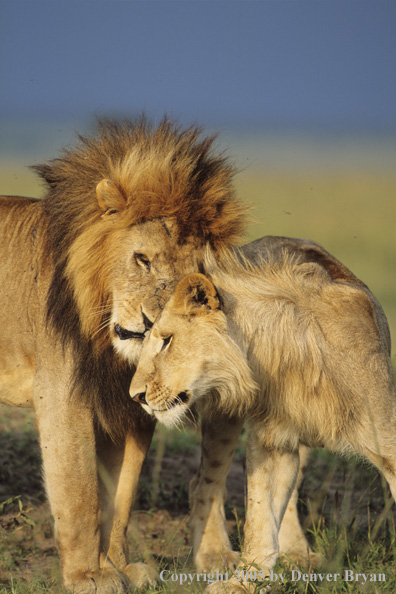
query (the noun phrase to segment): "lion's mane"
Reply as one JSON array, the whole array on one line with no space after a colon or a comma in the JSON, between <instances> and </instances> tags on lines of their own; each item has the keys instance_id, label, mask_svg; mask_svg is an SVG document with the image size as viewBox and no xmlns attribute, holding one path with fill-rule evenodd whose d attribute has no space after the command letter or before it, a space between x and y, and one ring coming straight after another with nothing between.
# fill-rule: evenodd
<instances>
[{"instance_id":1,"label":"lion's mane","mask_svg":"<svg viewBox=\"0 0 396 594\"><path fill-rule=\"evenodd\" d=\"M114 355L105 324L110 305L110 263L118 254L108 252L108 238L118 229L160 217L171 217L176 220L180 244L193 240L202 244L208 242L215 251L235 243L244 227L245 207L234 198L232 180L235 171L223 155L213 153L214 136L201 138L201 131L197 126L183 130L166 118L155 128L144 117L136 122L99 121L97 136L80 136L75 147L64 151L61 157L33 167L49 186L43 204L47 222L47 252L53 260L54 271L48 294L47 307L48 322L59 335L65 347L72 346L76 353L75 392L80 395L93 394L88 403L96 411L100 423L110 434L123 433L127 424L125 420L136 418L136 409L127 397L131 368ZM126 203L120 216L104 220L96 198L95 187L104 179L110 179ZM98 321L91 312L103 310L103 330L97 333Z\"/></svg>"}]
</instances>

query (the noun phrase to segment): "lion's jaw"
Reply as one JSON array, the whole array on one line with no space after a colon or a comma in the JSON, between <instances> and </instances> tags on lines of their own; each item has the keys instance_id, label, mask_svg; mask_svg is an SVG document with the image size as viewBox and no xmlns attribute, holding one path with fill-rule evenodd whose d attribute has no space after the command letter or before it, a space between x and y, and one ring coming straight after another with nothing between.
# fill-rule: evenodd
<instances>
[{"instance_id":1,"label":"lion's jaw","mask_svg":"<svg viewBox=\"0 0 396 594\"><path fill-rule=\"evenodd\" d=\"M163 392L169 392L169 397L161 403L155 404L148 395L147 398L146 403L140 401L141 406L151 415L155 417L160 423L168 427L180 426L186 418L190 409L193 400L192 393L188 391L184 391L175 396L170 393L166 386L163 386L159 389ZM153 408L156 406L163 407L161 408ZM151 391L151 395L153 398L153 394ZM185 399L189 399L186 402Z\"/></svg>"}]
</instances>

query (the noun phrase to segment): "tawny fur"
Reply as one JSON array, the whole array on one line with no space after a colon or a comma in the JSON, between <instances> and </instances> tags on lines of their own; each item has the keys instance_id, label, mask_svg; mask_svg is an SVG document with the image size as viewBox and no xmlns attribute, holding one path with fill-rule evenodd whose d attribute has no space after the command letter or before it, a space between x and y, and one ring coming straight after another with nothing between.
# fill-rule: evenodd
<instances>
[{"instance_id":1,"label":"tawny fur","mask_svg":"<svg viewBox=\"0 0 396 594\"><path fill-rule=\"evenodd\" d=\"M145 394L144 408L166 424L179 424L190 406L199 407L205 420L212 419L212 430L216 431L216 415L248 418L250 426L247 458L248 476L248 505L244 557L268 570L274 565L278 551L278 531L298 473L298 449L301 444L327 447L334 451L355 453L369 460L383 472L395 498L396 494L396 393L389 355L390 343L389 331L382 308L366 286L317 245L300 245L291 258L286 239L284 257L261 259L256 248L255 257L248 260L242 252L226 252L215 257L208 250L204 262L205 276L194 274L181 281L147 338L130 391L132 396ZM214 505L207 505L204 494L210 489L213 502L219 497L216 474L207 457L192 489L192 502L199 559L220 554L205 538ZM212 465L224 469L229 463L219 448ZM250 375L241 389L240 373L248 364ZM165 336L173 337L166 348L160 346ZM222 591L218 585L207 590L214 593ZM245 249L246 256L255 249L253 245ZM223 591L232 592L234 586L230 584ZM218 293L217 304L209 301ZM318 258L308 254L310 249Z\"/></svg>"},{"instance_id":2,"label":"tawny fur","mask_svg":"<svg viewBox=\"0 0 396 594\"><path fill-rule=\"evenodd\" d=\"M161 332L164 324L173 336L173 351L178 330L189 341L177 350L177 356L188 352L188 343L193 344L197 354L199 348L214 353L208 337L216 336L218 352L211 364L218 367L217 383L225 386L224 393L219 391L218 398L204 398L202 404L207 414L226 408L229 415L240 414L242 408L248 407L251 415L266 417L267 429L283 417L288 420L295 433L269 432L268 441L275 440L277 447L297 447L300 440L315 445L336 443L346 427L359 424L358 398L362 398L362 380L373 383L369 374L379 369L386 372L382 379L383 387L392 388L392 374L389 359L389 335L380 328L382 317L377 305L370 298L365 287L332 281L327 272L316 263L301 263L297 257L285 258L282 263L262 261L254 265L240 254L229 252L214 257L208 249L204 263L205 271L214 284L207 285L201 276L201 289L208 292L207 299L217 290L224 303L224 311L212 311L205 316L207 305L195 311L192 307L189 315L180 313L187 309L199 277L190 276L180 283L157 323L152 334ZM189 378L188 366L181 367L178 376L177 365L183 363L169 350L167 358L159 359L161 374L166 382L168 365L172 364L172 371L181 383ZM252 376L260 388L255 393L248 389L241 394L237 368L245 368L245 357L249 363ZM149 357L142 357L134 381L135 385L146 361L150 367ZM237 344L240 358L239 366L235 366L234 350ZM370 363L368 372L360 368L364 360ZM351 384L352 371L360 381ZM196 322L191 319L198 312L202 314ZM199 381L209 383L203 374Z\"/></svg>"},{"instance_id":3,"label":"tawny fur","mask_svg":"<svg viewBox=\"0 0 396 594\"><path fill-rule=\"evenodd\" d=\"M142 335L158 314L180 278L198 269L203 247L209 243L215 251L234 243L244 224L244 207L233 198L232 181L233 169L224 157L213 152L213 137L201 138L199 128L181 129L166 119L156 128L143 119L135 123L100 122L97 136L81 138L77 146L45 165L34 167L47 183L47 193L43 200L0 197L0 226L2 257L0 276L2 307L0 311L1 401L20 406L34 406L39 428L46 487L52 510L66 588L82 594L119 594L129 587L139 587L154 582L155 571L141 564L128 565L126 531L141 467L151 439L154 423L128 398L128 387L140 349ZM122 332L132 333L133 339L123 341Z\"/></svg>"},{"instance_id":4,"label":"tawny fur","mask_svg":"<svg viewBox=\"0 0 396 594\"><path fill-rule=\"evenodd\" d=\"M235 200L232 182L234 169L224 157L213 152L214 135L200 139L201 130L195 126L184 131L165 118L158 127L153 127L143 118L135 123L128 122L100 121L97 137L79 137L80 143L71 150L65 150L62 157L33 168L47 181L49 189L43 205L48 220L49 232L49 252L54 256L55 272L49 296L49 313L56 326L64 319L65 309L69 309L70 289L74 294L85 336L91 337L98 326L87 313L109 302L111 282L110 274L112 262L117 258L118 243L111 241L112 235L135 224L161 217L175 219L178 231L177 244L182 245L192 238L199 244L207 241L216 250L236 242L244 229L246 208L240 201ZM108 179L116 188L121 199L116 204L116 210L104 222L96 195L96 187L104 179ZM106 342L103 332L96 336Z\"/></svg>"}]
</instances>

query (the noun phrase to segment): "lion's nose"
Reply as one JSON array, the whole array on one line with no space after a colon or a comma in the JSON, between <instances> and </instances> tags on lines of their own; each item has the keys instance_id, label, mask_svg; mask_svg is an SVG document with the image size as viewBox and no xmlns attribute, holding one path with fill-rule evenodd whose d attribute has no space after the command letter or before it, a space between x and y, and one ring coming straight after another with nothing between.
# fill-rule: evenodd
<instances>
[{"instance_id":1,"label":"lion's nose","mask_svg":"<svg viewBox=\"0 0 396 594\"><path fill-rule=\"evenodd\" d=\"M131 398L135 401L140 403L141 404L147 404L145 396L146 396L146 392L141 392L136 394Z\"/></svg>"}]
</instances>

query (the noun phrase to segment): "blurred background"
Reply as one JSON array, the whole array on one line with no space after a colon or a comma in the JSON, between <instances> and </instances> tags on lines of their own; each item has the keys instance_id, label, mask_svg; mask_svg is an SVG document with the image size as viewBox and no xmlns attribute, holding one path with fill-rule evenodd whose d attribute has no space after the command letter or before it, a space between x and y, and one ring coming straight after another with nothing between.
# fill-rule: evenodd
<instances>
[{"instance_id":1,"label":"blurred background","mask_svg":"<svg viewBox=\"0 0 396 594\"><path fill-rule=\"evenodd\" d=\"M324 245L368 284L383 304L396 336L396 254L394 233L396 203L396 2L383 0L153 1L48 1L22 2L0 1L0 192L41 196L43 187L26 166L57 156L62 147L73 142L76 132L93 133L96 116L134 117L143 111L157 123L166 112L184 125L200 123L206 132L219 131L218 147L226 150L240 171L236 179L238 195L253 205L252 220L246 241L267 234L310 238Z\"/></svg>"}]
</instances>

